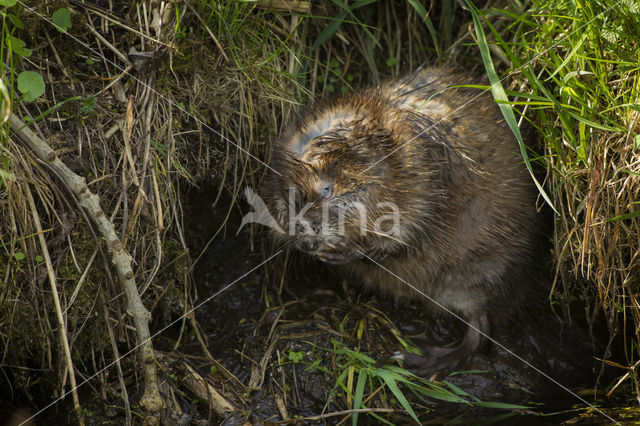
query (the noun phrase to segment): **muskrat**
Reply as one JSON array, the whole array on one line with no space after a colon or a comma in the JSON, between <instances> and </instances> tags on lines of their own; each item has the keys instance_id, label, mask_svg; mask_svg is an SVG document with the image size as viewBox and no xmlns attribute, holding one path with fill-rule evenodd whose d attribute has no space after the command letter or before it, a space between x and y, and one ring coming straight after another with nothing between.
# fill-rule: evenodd
<instances>
[{"instance_id":1,"label":"muskrat","mask_svg":"<svg viewBox=\"0 0 640 426\"><path fill-rule=\"evenodd\" d=\"M425 349L425 357L404 356L408 366L420 369L453 367L479 348L489 331L490 321L501 319L524 301L532 281L530 277L533 243L536 232L536 191L523 163L518 144L490 94L482 89L459 86L472 84L473 78L443 68L424 68L403 79L314 104L305 111L287 134L273 144L272 173L265 184L263 197L283 232L274 234L278 241L294 246L326 263L343 265L348 273L364 284L394 295L421 300L430 312L442 310L425 296L465 318L469 326L461 344L453 348L435 347Z\"/></svg>"}]
</instances>

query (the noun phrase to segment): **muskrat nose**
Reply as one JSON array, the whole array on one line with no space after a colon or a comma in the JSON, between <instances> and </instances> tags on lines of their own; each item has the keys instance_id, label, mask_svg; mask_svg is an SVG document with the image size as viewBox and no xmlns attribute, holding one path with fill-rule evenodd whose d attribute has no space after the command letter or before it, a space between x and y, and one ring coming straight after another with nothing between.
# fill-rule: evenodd
<instances>
[{"instance_id":1,"label":"muskrat nose","mask_svg":"<svg viewBox=\"0 0 640 426\"><path fill-rule=\"evenodd\" d=\"M309 220L303 218L303 219L298 220L295 225L295 231L297 236L304 235L314 235L316 234L315 230L313 226Z\"/></svg>"},{"instance_id":2,"label":"muskrat nose","mask_svg":"<svg viewBox=\"0 0 640 426\"><path fill-rule=\"evenodd\" d=\"M298 239L299 244L299 248L303 251L312 252L318 249L318 242L314 239L307 236L303 236Z\"/></svg>"}]
</instances>

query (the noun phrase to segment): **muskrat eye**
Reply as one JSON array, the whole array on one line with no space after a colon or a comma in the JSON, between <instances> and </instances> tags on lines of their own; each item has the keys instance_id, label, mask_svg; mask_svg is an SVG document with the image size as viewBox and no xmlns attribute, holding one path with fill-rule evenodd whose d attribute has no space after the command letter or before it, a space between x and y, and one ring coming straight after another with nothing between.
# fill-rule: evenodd
<instances>
[{"instance_id":1,"label":"muskrat eye","mask_svg":"<svg viewBox=\"0 0 640 426\"><path fill-rule=\"evenodd\" d=\"M321 191L321 194L323 199L327 199L330 198L333 192L333 184L331 183L326 183L323 187Z\"/></svg>"}]
</instances>

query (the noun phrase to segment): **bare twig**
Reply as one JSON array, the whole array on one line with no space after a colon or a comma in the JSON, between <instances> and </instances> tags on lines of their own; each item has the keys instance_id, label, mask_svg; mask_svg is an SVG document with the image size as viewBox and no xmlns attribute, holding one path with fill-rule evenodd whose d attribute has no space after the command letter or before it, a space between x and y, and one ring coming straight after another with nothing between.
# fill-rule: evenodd
<instances>
[{"instance_id":1,"label":"bare twig","mask_svg":"<svg viewBox=\"0 0 640 426\"><path fill-rule=\"evenodd\" d=\"M99 16L107 21L112 24L118 26L139 36L143 38L158 44L166 46L172 49L176 48L173 44L167 43L135 29L133 27L123 24L121 18L112 17L110 13L96 6L89 3L81 2L74 2L76 5L84 8L89 12L93 13Z\"/></svg>"},{"instance_id":2,"label":"bare twig","mask_svg":"<svg viewBox=\"0 0 640 426\"><path fill-rule=\"evenodd\" d=\"M84 425L84 421L80 404L76 388L75 374L67 335L67 331L63 316L56 283L57 281L43 232L38 212L30 189L25 191L29 203L34 224L37 230L42 253L45 260L46 267L58 322L65 359L69 373L69 378L75 411L78 417L78 421L81 426Z\"/></svg>"},{"instance_id":3,"label":"bare twig","mask_svg":"<svg viewBox=\"0 0 640 426\"><path fill-rule=\"evenodd\" d=\"M189 2L185 2L186 6L192 11L195 17L199 20L201 24L205 29L227 62L229 59L221 45L209 27L205 24L200 15L195 9Z\"/></svg>"},{"instance_id":4,"label":"bare twig","mask_svg":"<svg viewBox=\"0 0 640 426\"><path fill-rule=\"evenodd\" d=\"M125 410L125 425L130 426L132 423L132 417L128 395L120 361L120 355L118 350L114 333L110 322L106 304L103 299L102 295L101 295L104 319L107 327L111 345L115 359L116 367L120 384Z\"/></svg>"},{"instance_id":5,"label":"bare twig","mask_svg":"<svg viewBox=\"0 0 640 426\"><path fill-rule=\"evenodd\" d=\"M284 0L262 0L257 2L256 6L260 8L266 9L270 9L274 11L297 13L309 13L311 9L311 1Z\"/></svg>"},{"instance_id":6,"label":"bare twig","mask_svg":"<svg viewBox=\"0 0 640 426\"><path fill-rule=\"evenodd\" d=\"M140 355L145 381L145 391L140 403L147 410L147 421L153 422L155 418L159 421L164 403L159 393L157 375L155 367L155 355L151 341L148 323L152 317L143 304L138 292L132 267L132 259L125 249L117 235L113 225L108 219L100 206L99 197L88 189L84 178L72 172L46 143L28 128L22 120L12 114L10 121L11 128L23 143L30 147L41 161L45 162L56 174L70 191L76 196L78 203L94 223L96 227L104 237L120 282L125 291L128 304L128 313L132 316L140 347Z\"/></svg>"},{"instance_id":7,"label":"bare twig","mask_svg":"<svg viewBox=\"0 0 640 426\"><path fill-rule=\"evenodd\" d=\"M189 376L185 378L185 385L202 401L206 401L219 416L227 416L230 412L237 409L218 392L199 374L186 363L182 366L188 371Z\"/></svg>"},{"instance_id":8,"label":"bare twig","mask_svg":"<svg viewBox=\"0 0 640 426\"><path fill-rule=\"evenodd\" d=\"M315 421L340 416L349 416L356 413L392 413L396 412L401 413L407 413L402 410L400 410L389 408L363 408L361 409L352 409L334 412L313 416L292 419L288 421L286 419L285 421L271 422L274 424L287 424L293 422Z\"/></svg>"},{"instance_id":9,"label":"bare twig","mask_svg":"<svg viewBox=\"0 0 640 426\"><path fill-rule=\"evenodd\" d=\"M179 370L183 370L184 376L181 381L198 399L201 403L206 404L219 416L224 417L238 410L235 406L222 395L211 385L195 370L184 361L180 361L176 366ZM160 367L164 370L168 369L167 364L173 359L169 356L159 355ZM244 424L249 426L249 423Z\"/></svg>"}]
</instances>

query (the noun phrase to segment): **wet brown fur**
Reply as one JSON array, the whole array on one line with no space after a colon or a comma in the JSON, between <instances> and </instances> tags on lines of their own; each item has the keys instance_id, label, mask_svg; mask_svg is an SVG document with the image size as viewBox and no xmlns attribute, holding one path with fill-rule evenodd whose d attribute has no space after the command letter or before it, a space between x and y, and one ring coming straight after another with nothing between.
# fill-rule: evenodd
<instances>
[{"instance_id":1,"label":"wet brown fur","mask_svg":"<svg viewBox=\"0 0 640 426\"><path fill-rule=\"evenodd\" d=\"M502 117L490 94L478 89L451 87L478 81L444 68L428 68L417 72L405 79L313 105L301 117L292 130L274 145L272 167L283 175L271 174L263 194L272 212L285 231L289 231L288 187L296 188L296 211L308 202L313 206L305 213L304 231L275 235L279 240L302 249L329 263L341 263L364 284L398 296L424 300L428 309L436 307L396 278L395 274L446 307L468 318L489 311L489 317L503 317L506 308L516 306L526 298L536 220L535 191L521 158L517 142ZM344 236L339 235L335 212L357 200L367 207L367 229L388 210L374 208L379 201L391 201L401 209L400 232L392 238L370 232L360 235L358 217L347 215ZM324 229L320 222L322 206L332 213ZM331 198L323 197L323 188L331 188Z\"/></svg>"}]
</instances>

